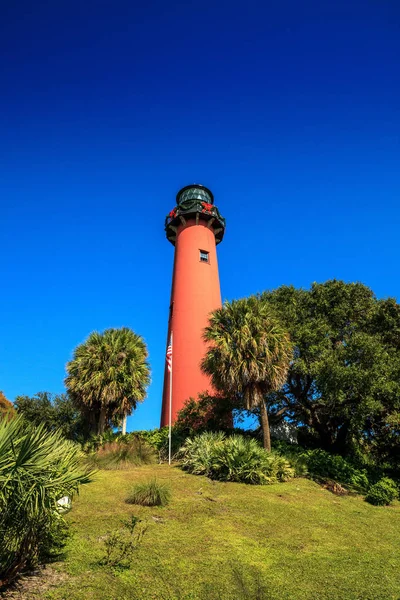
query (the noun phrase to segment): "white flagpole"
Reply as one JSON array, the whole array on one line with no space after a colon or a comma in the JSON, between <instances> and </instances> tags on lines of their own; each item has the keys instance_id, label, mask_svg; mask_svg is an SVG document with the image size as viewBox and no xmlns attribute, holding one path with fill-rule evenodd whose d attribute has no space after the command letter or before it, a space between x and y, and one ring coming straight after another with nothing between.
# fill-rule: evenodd
<instances>
[{"instance_id":1,"label":"white flagpole","mask_svg":"<svg viewBox=\"0 0 400 600\"><path fill-rule=\"evenodd\" d=\"M169 398L169 466L171 463L171 459L172 437L172 378L173 356L173 335L171 330L171 337L170 341L171 347L171 363L169 377L170 381Z\"/></svg>"}]
</instances>

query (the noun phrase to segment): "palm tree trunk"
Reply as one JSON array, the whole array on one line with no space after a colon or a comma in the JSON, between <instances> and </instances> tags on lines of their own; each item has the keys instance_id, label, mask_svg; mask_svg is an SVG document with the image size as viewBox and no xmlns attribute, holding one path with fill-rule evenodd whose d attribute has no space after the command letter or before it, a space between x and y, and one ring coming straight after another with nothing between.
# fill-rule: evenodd
<instances>
[{"instance_id":1,"label":"palm tree trunk","mask_svg":"<svg viewBox=\"0 0 400 600\"><path fill-rule=\"evenodd\" d=\"M97 423L96 414L94 410L89 408L89 412L84 414L88 414L88 419L89 435L95 435L97 432Z\"/></svg>"},{"instance_id":2,"label":"palm tree trunk","mask_svg":"<svg viewBox=\"0 0 400 600\"><path fill-rule=\"evenodd\" d=\"M263 435L263 445L266 451L269 452L271 451L271 446L270 431L268 415L266 405L263 399L260 406L261 422L262 429Z\"/></svg>"},{"instance_id":3,"label":"palm tree trunk","mask_svg":"<svg viewBox=\"0 0 400 600\"><path fill-rule=\"evenodd\" d=\"M126 434L127 418L127 414L124 412L122 420L122 435L124 435Z\"/></svg>"},{"instance_id":4,"label":"palm tree trunk","mask_svg":"<svg viewBox=\"0 0 400 600\"><path fill-rule=\"evenodd\" d=\"M102 435L104 433L106 418L106 409L103 405L100 410L99 416L98 427L98 432L97 430L98 435Z\"/></svg>"}]
</instances>

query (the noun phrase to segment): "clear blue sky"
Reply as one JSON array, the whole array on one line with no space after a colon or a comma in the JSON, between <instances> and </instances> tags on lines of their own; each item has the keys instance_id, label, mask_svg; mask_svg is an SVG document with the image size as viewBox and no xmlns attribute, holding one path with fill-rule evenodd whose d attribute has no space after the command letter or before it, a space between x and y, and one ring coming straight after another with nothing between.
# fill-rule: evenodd
<instances>
[{"instance_id":1,"label":"clear blue sky","mask_svg":"<svg viewBox=\"0 0 400 600\"><path fill-rule=\"evenodd\" d=\"M180 187L196 181L210 187L227 222L226 237L218 249L222 296L228 300L285 284L308 287L311 282L335 278L366 283L381 297L400 296L399 241L400 211L400 5L398 0L323 1L156 1L142 2L114 0L22 1L0 3L0 183L1 223L0 386L8 398L40 391L62 392L66 364L74 347L92 331L127 325L144 336L149 347L153 378L148 398L129 421L129 429L152 428L159 423L173 248L166 240L162 225Z\"/></svg>"}]
</instances>

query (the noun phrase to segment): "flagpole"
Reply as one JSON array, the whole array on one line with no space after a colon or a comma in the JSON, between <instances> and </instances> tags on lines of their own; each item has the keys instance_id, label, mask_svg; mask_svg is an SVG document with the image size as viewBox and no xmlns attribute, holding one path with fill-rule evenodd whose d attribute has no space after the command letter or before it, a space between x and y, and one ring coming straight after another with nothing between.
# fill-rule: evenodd
<instances>
[{"instance_id":1,"label":"flagpole","mask_svg":"<svg viewBox=\"0 0 400 600\"><path fill-rule=\"evenodd\" d=\"M173 355L173 351L171 353L170 378L169 376L170 381L169 398L169 466L171 463L171 459L172 437L172 379ZM173 335L171 330L171 337L170 342L172 351L173 349Z\"/></svg>"}]
</instances>

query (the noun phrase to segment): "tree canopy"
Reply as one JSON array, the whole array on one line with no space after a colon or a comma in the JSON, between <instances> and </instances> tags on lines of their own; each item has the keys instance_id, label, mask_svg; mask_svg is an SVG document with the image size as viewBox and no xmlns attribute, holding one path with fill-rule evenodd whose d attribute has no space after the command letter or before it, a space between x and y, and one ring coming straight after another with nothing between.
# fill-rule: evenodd
<instances>
[{"instance_id":1,"label":"tree canopy","mask_svg":"<svg viewBox=\"0 0 400 600\"><path fill-rule=\"evenodd\" d=\"M69 397L65 394L55 395L48 392L39 392L32 397L25 395L17 396L14 403L17 412L25 417L26 421L37 426L42 425L49 431L60 430L65 437L72 440L80 440L85 439L88 435L88 425L85 419Z\"/></svg>"},{"instance_id":2,"label":"tree canopy","mask_svg":"<svg viewBox=\"0 0 400 600\"><path fill-rule=\"evenodd\" d=\"M309 290L286 286L262 294L261 299L273 309L289 332L294 345L294 359L291 364L283 387L268 396L268 405L273 419L286 417L302 428L307 442L338 453L370 452L381 459L399 460L400 420L400 307L394 299L378 300L370 288L362 284L332 280L322 284L314 283Z\"/></svg>"},{"instance_id":3,"label":"tree canopy","mask_svg":"<svg viewBox=\"0 0 400 600\"><path fill-rule=\"evenodd\" d=\"M292 348L288 334L276 318L267 303L256 297L225 302L222 308L216 310L211 314L209 326L205 328L204 339L211 344L202 363L203 372L210 374L213 386L223 394L238 396L247 410L260 407L264 446L267 450L271 449L268 415L264 399L266 395L280 388L285 382L292 354Z\"/></svg>"},{"instance_id":4,"label":"tree canopy","mask_svg":"<svg viewBox=\"0 0 400 600\"><path fill-rule=\"evenodd\" d=\"M74 351L72 360L67 364L67 375L65 383L69 393L75 404L90 418L92 430L101 434L107 426L130 413L136 408L138 402L143 401L146 395L146 389L150 381L150 369L147 361L148 351L143 338L126 327L118 329L107 329L103 333L95 332L91 333L86 341L78 346Z\"/></svg>"}]
</instances>

